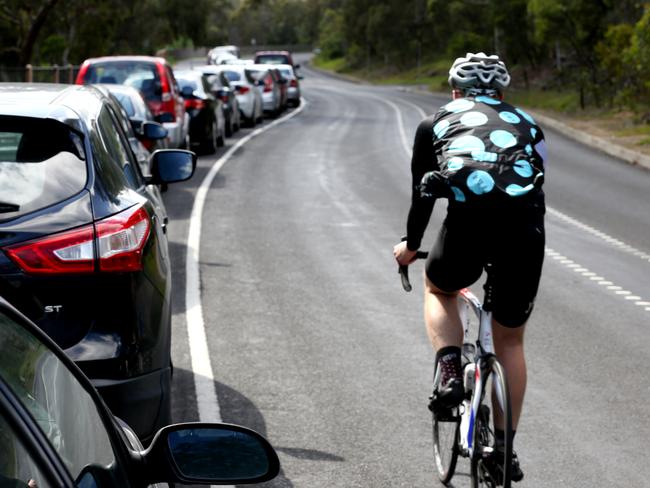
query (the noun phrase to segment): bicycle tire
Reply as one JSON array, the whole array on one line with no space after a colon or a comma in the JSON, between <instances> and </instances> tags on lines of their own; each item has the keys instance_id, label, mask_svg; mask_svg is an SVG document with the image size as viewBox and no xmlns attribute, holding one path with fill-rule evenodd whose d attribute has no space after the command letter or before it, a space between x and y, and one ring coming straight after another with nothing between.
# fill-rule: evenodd
<instances>
[{"instance_id":1,"label":"bicycle tire","mask_svg":"<svg viewBox=\"0 0 650 488\"><path fill-rule=\"evenodd\" d=\"M458 444L459 439L460 419L459 406L449 410L449 414L446 419L434 412L432 413L433 427L433 451L437 474L440 481L446 485L450 482L454 474L459 453Z\"/></svg>"},{"instance_id":2,"label":"bicycle tire","mask_svg":"<svg viewBox=\"0 0 650 488\"><path fill-rule=\"evenodd\" d=\"M471 474L472 488L493 488L497 486L511 488L512 438L512 416L509 391L504 369L494 356L490 356L486 361L483 375L484 395L476 416L473 439L474 453L471 460ZM494 432L490 425L489 408L485 402L485 398L493 397L491 404L493 409L500 408L504 422L505 443L502 456L495 457L498 461L496 465L492 462L486 462L495 447ZM500 388L502 400L496 401L495 388Z\"/></svg>"}]
</instances>

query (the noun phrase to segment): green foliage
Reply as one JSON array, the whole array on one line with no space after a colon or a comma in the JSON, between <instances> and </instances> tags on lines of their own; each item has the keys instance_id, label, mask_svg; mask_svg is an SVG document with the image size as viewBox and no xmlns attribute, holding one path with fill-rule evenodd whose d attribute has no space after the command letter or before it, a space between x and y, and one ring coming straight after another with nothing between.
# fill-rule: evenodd
<instances>
[{"instance_id":1,"label":"green foliage","mask_svg":"<svg viewBox=\"0 0 650 488\"><path fill-rule=\"evenodd\" d=\"M344 21L342 13L333 9L326 9L323 14L322 18L319 25L318 40L318 45L321 51L321 57L325 59L335 59L342 58L345 53L345 41L342 30Z\"/></svg>"}]
</instances>

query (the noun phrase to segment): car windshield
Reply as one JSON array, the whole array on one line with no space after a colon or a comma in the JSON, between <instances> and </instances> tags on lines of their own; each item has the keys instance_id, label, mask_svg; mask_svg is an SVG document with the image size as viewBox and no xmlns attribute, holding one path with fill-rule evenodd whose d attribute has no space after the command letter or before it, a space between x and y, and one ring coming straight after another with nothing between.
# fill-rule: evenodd
<instances>
[{"instance_id":1,"label":"car windshield","mask_svg":"<svg viewBox=\"0 0 650 488\"><path fill-rule=\"evenodd\" d=\"M241 79L241 74L235 71L224 71L225 76L226 76L229 81L240 81Z\"/></svg>"},{"instance_id":2,"label":"car windshield","mask_svg":"<svg viewBox=\"0 0 650 488\"><path fill-rule=\"evenodd\" d=\"M51 120L38 119L23 117L0 116L0 220L7 220L58 203L82 191L86 184L87 172L83 142L80 135L64 124Z\"/></svg>"},{"instance_id":3,"label":"car windshield","mask_svg":"<svg viewBox=\"0 0 650 488\"><path fill-rule=\"evenodd\" d=\"M290 64L289 61L288 56L281 54L265 54L263 55L259 55L255 58L256 63L263 64Z\"/></svg>"},{"instance_id":4,"label":"car windshield","mask_svg":"<svg viewBox=\"0 0 650 488\"><path fill-rule=\"evenodd\" d=\"M142 61L112 61L91 64L88 69L84 77L84 83L105 83L122 84L133 87L141 91L144 97L149 100L160 100L162 96L160 80L160 76L156 68L155 63Z\"/></svg>"},{"instance_id":5,"label":"car windshield","mask_svg":"<svg viewBox=\"0 0 650 488\"><path fill-rule=\"evenodd\" d=\"M292 70L288 69L280 69L281 74L286 78L294 78L294 74L293 74Z\"/></svg>"},{"instance_id":6,"label":"car windshield","mask_svg":"<svg viewBox=\"0 0 650 488\"><path fill-rule=\"evenodd\" d=\"M136 111L133 102L129 96L125 94L117 92L113 92L113 94L125 110L130 118L136 116Z\"/></svg>"},{"instance_id":7,"label":"car windshield","mask_svg":"<svg viewBox=\"0 0 650 488\"><path fill-rule=\"evenodd\" d=\"M187 87L191 88L192 92L199 95L205 95L202 82L200 77L198 77L176 73L176 79L181 90Z\"/></svg>"}]
</instances>

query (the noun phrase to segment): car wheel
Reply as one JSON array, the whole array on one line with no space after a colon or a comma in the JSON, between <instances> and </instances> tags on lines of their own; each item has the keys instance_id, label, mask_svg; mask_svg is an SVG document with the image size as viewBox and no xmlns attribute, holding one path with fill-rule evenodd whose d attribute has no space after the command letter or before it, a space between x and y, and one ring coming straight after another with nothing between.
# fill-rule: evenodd
<instances>
[{"instance_id":1,"label":"car wheel","mask_svg":"<svg viewBox=\"0 0 650 488\"><path fill-rule=\"evenodd\" d=\"M217 130L217 125L215 120L211 125L211 137L204 142L204 152L207 154L214 154L218 145Z\"/></svg>"},{"instance_id":2,"label":"car wheel","mask_svg":"<svg viewBox=\"0 0 650 488\"><path fill-rule=\"evenodd\" d=\"M221 133L217 138L216 144L217 142L217 147L223 147L225 143L226 132L225 128L224 128Z\"/></svg>"},{"instance_id":3,"label":"car wheel","mask_svg":"<svg viewBox=\"0 0 650 488\"><path fill-rule=\"evenodd\" d=\"M231 114L226 118L225 131L225 136L230 138L233 134L233 127L232 114Z\"/></svg>"}]
</instances>

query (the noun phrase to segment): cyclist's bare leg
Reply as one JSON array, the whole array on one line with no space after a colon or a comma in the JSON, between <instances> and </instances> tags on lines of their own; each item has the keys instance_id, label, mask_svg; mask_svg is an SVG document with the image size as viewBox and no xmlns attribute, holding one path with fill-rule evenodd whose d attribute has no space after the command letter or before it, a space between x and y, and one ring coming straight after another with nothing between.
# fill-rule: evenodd
<instances>
[{"instance_id":1,"label":"cyclist's bare leg","mask_svg":"<svg viewBox=\"0 0 650 488\"><path fill-rule=\"evenodd\" d=\"M522 408L527 380L526 362L524 352L524 333L525 325L517 328L512 328L504 327L493 319L493 334L496 353L499 360L505 370L510 392L512 411L512 428L516 431ZM494 409L494 421L497 428L503 429L503 421L500 415L499 409Z\"/></svg>"},{"instance_id":2,"label":"cyclist's bare leg","mask_svg":"<svg viewBox=\"0 0 650 488\"><path fill-rule=\"evenodd\" d=\"M454 346L461 347L463 339L463 328L458 309L458 304L457 300L458 292L446 292L439 289L425 276L425 295L424 300L425 322L429 338L435 350L437 351L446 346Z\"/></svg>"}]
</instances>

